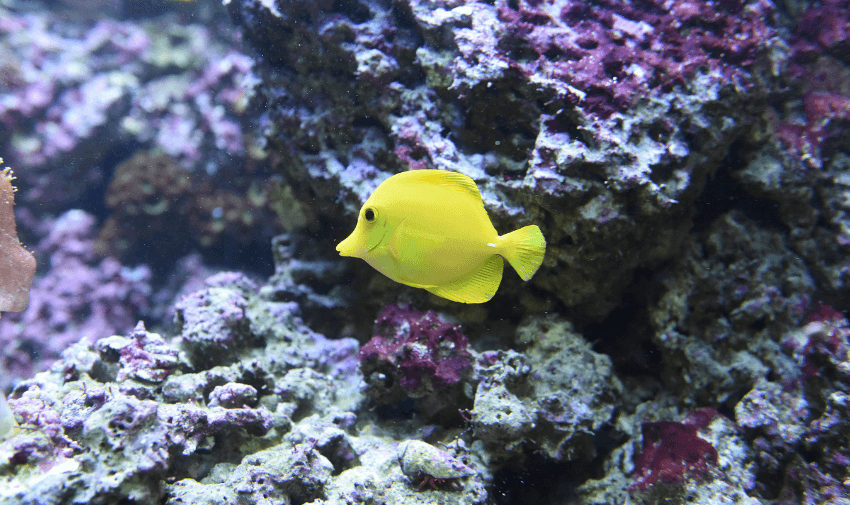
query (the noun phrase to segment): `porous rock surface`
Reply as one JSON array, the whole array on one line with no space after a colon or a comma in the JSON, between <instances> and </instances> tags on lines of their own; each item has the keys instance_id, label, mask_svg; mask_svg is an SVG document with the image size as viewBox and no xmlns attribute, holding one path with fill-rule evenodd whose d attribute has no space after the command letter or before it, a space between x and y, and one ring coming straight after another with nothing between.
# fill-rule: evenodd
<instances>
[{"instance_id":1,"label":"porous rock surface","mask_svg":"<svg viewBox=\"0 0 850 505\"><path fill-rule=\"evenodd\" d=\"M549 244L544 267L532 281L538 295L524 294L525 306L552 304L551 296L587 317L600 317L615 307L635 268L656 265L676 254L689 227L692 204L732 143L762 106L783 56L777 51L774 8L762 1L708 3L650 1L635 7L628 2L437 1L384 2L376 0L267 2L248 0L229 3L229 10L257 52L262 83L256 88L269 144L285 157L285 176L300 201L310 203L312 211L341 223L350 220L379 182L394 173L417 168L438 168L466 173L478 183L487 208L501 234L533 222L541 226Z\"/></svg>"}]
</instances>

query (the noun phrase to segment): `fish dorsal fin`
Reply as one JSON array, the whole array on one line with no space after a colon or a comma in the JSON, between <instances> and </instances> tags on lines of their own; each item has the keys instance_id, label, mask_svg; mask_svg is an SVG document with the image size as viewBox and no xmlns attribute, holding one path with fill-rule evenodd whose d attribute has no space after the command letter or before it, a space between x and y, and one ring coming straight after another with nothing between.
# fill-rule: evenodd
<instances>
[{"instance_id":1,"label":"fish dorsal fin","mask_svg":"<svg viewBox=\"0 0 850 505\"><path fill-rule=\"evenodd\" d=\"M392 177L399 182L416 182L425 183L458 190L470 196L483 206L483 201L479 189L473 180L464 174L445 170L427 169L406 171Z\"/></svg>"},{"instance_id":2,"label":"fish dorsal fin","mask_svg":"<svg viewBox=\"0 0 850 505\"><path fill-rule=\"evenodd\" d=\"M430 292L436 295L453 301L465 303L483 303L490 300L496 292L501 282L504 263L502 257L498 255L494 255L486 261L473 273L460 281L450 285L426 288Z\"/></svg>"}]
</instances>

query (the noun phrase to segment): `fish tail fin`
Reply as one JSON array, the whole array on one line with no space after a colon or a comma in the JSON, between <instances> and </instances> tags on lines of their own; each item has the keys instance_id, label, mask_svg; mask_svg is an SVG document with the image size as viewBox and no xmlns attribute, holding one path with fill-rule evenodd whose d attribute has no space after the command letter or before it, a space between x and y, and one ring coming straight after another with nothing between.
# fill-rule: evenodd
<instances>
[{"instance_id":1,"label":"fish tail fin","mask_svg":"<svg viewBox=\"0 0 850 505\"><path fill-rule=\"evenodd\" d=\"M503 255L524 281L529 281L541 265L544 258L546 243L544 236L538 226L530 225L506 234L500 237Z\"/></svg>"}]
</instances>

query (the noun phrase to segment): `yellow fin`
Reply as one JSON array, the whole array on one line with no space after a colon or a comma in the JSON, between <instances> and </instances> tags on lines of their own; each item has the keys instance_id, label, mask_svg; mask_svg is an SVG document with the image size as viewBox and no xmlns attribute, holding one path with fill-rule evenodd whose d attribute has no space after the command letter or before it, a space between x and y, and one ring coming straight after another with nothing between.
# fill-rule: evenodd
<instances>
[{"instance_id":1,"label":"yellow fin","mask_svg":"<svg viewBox=\"0 0 850 505\"><path fill-rule=\"evenodd\" d=\"M524 281L529 281L541 265L544 258L546 247L546 241L538 226L530 225L500 237L504 256Z\"/></svg>"},{"instance_id":2,"label":"yellow fin","mask_svg":"<svg viewBox=\"0 0 850 505\"><path fill-rule=\"evenodd\" d=\"M483 206L483 201L478 187L471 178L463 174L444 170L428 169L422 169L420 170L412 170L398 174L392 177L396 182L401 183L419 182L432 184L458 190L472 197Z\"/></svg>"},{"instance_id":3,"label":"yellow fin","mask_svg":"<svg viewBox=\"0 0 850 505\"><path fill-rule=\"evenodd\" d=\"M502 256L494 255L483 263L473 274L454 284L429 288L425 288L430 292L436 295L453 301L465 303L482 303L492 299L499 286L502 278L503 268Z\"/></svg>"}]
</instances>

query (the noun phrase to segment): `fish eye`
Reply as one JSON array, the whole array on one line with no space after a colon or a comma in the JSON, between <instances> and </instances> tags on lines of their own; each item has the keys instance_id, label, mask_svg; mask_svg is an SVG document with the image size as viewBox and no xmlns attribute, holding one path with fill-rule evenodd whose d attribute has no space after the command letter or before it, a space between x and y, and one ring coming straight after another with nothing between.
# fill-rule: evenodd
<instances>
[{"instance_id":1,"label":"fish eye","mask_svg":"<svg viewBox=\"0 0 850 505\"><path fill-rule=\"evenodd\" d=\"M369 208L364 211L364 218L365 218L367 222L374 222L376 217L376 213L375 212L372 208Z\"/></svg>"}]
</instances>

